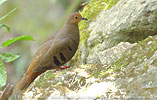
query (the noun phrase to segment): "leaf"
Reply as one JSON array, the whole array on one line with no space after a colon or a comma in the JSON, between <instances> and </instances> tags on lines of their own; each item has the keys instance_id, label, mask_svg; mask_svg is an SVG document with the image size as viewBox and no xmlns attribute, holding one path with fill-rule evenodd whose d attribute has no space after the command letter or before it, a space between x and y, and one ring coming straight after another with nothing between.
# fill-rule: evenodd
<instances>
[{"instance_id":1,"label":"leaf","mask_svg":"<svg viewBox=\"0 0 157 100\"><path fill-rule=\"evenodd\" d=\"M9 12L0 18L0 22L1 21L6 18L9 14L13 13L16 9L15 7L14 9Z\"/></svg>"},{"instance_id":2,"label":"leaf","mask_svg":"<svg viewBox=\"0 0 157 100\"><path fill-rule=\"evenodd\" d=\"M9 33L10 31L10 27L8 27L8 26L4 24L0 24L0 30L3 26L4 27L6 28Z\"/></svg>"},{"instance_id":3,"label":"leaf","mask_svg":"<svg viewBox=\"0 0 157 100\"><path fill-rule=\"evenodd\" d=\"M33 40L34 42L34 40L31 36L27 35L23 35L25 36L14 37L16 38L10 39L6 41L2 44L2 48L6 47L18 41L23 40Z\"/></svg>"},{"instance_id":4,"label":"leaf","mask_svg":"<svg viewBox=\"0 0 157 100\"><path fill-rule=\"evenodd\" d=\"M9 52L3 52L2 54L1 52L0 59L0 60L5 62L8 63L13 61L20 57L19 55L16 55Z\"/></svg>"},{"instance_id":5,"label":"leaf","mask_svg":"<svg viewBox=\"0 0 157 100\"><path fill-rule=\"evenodd\" d=\"M4 3L4 2L8 0L0 0L0 5Z\"/></svg>"},{"instance_id":6,"label":"leaf","mask_svg":"<svg viewBox=\"0 0 157 100\"><path fill-rule=\"evenodd\" d=\"M0 88L1 88L6 84L7 78L5 67L2 61L0 61Z\"/></svg>"}]
</instances>

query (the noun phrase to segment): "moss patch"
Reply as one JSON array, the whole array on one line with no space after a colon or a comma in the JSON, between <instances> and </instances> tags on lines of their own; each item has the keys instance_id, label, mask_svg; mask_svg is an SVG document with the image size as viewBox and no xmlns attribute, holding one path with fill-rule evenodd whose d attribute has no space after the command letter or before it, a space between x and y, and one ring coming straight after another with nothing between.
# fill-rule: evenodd
<instances>
[{"instance_id":1,"label":"moss patch","mask_svg":"<svg viewBox=\"0 0 157 100\"><path fill-rule=\"evenodd\" d=\"M95 20L98 15L99 15L100 11L101 11L105 8L106 10L109 9L116 4L119 0L92 0L89 4L85 6L81 14L82 16L90 20L87 21L89 22L82 21L82 23L81 21L79 25L80 33L80 37L81 35L80 39L81 39L80 43L86 43L87 40L89 36L89 33L92 31L87 31L86 29L88 28L89 24L90 23Z\"/></svg>"},{"instance_id":2,"label":"moss patch","mask_svg":"<svg viewBox=\"0 0 157 100\"><path fill-rule=\"evenodd\" d=\"M108 75L108 74L122 69L123 68L127 67L131 62L132 64L132 66L136 66L142 63L146 60L150 58L155 52L156 50L157 52L157 45L156 47L157 41L157 35L155 36L146 38L144 41L140 41L138 44L131 48L127 50L122 54L121 58L116 61L111 65L114 66L114 67L107 70L102 71L101 74L104 76ZM147 68L149 67L147 63L143 66L145 69L149 69Z\"/></svg>"},{"instance_id":3,"label":"moss patch","mask_svg":"<svg viewBox=\"0 0 157 100\"><path fill-rule=\"evenodd\" d=\"M127 67L128 64L132 62L134 62L134 65L132 66L136 66L141 63L146 59L149 59L154 53L157 49L157 45L156 47L157 41L157 35L155 36L154 36L151 38L149 37L143 41L141 41L135 46L130 49L125 51L121 58L114 63L114 64L117 68L122 67Z\"/></svg>"},{"instance_id":4,"label":"moss patch","mask_svg":"<svg viewBox=\"0 0 157 100\"><path fill-rule=\"evenodd\" d=\"M53 70L49 70L51 71L47 71L45 75L45 73L41 75L40 76L38 80L38 81L35 82L35 86L38 87L42 88L46 88L50 86L51 86L52 83L48 83L47 80L51 80L55 78L57 75ZM46 81L46 85L45 83Z\"/></svg>"},{"instance_id":5,"label":"moss patch","mask_svg":"<svg viewBox=\"0 0 157 100\"><path fill-rule=\"evenodd\" d=\"M88 21L83 21L79 23L80 37L80 43L81 45L83 43L86 48L86 43L91 31L92 30L87 30L87 27L88 29L90 23L95 20L98 15L99 15L100 11L101 11L105 8L106 10L109 9L116 4L119 0L91 0L93 1L89 2L90 3L86 5L81 13L82 16L88 19ZM71 61L70 64L73 65L77 63L75 62L79 63L81 57L79 56L81 56L81 52L79 51L77 51L75 55ZM80 49L80 44L79 46Z\"/></svg>"}]
</instances>

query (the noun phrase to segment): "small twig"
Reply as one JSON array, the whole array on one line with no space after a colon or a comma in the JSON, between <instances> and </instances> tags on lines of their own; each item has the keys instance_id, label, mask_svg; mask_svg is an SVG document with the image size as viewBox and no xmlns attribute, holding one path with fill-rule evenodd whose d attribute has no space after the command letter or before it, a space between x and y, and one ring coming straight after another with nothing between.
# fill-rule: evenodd
<instances>
[{"instance_id":1,"label":"small twig","mask_svg":"<svg viewBox=\"0 0 157 100\"><path fill-rule=\"evenodd\" d=\"M13 90L13 85L8 84L5 88L1 96L0 95L0 100L9 100L9 98L12 94Z\"/></svg>"}]
</instances>

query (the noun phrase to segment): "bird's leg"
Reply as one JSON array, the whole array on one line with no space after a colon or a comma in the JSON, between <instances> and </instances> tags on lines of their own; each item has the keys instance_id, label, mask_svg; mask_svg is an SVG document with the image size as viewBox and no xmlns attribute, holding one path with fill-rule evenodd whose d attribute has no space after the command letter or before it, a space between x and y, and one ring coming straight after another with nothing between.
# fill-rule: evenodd
<instances>
[{"instance_id":1,"label":"bird's leg","mask_svg":"<svg viewBox=\"0 0 157 100\"><path fill-rule=\"evenodd\" d=\"M55 72L59 70L63 70L71 67L72 66L60 66L56 68L55 67L54 72Z\"/></svg>"},{"instance_id":2,"label":"bird's leg","mask_svg":"<svg viewBox=\"0 0 157 100\"><path fill-rule=\"evenodd\" d=\"M61 71L62 70L68 68L70 68L70 66L60 66Z\"/></svg>"}]
</instances>

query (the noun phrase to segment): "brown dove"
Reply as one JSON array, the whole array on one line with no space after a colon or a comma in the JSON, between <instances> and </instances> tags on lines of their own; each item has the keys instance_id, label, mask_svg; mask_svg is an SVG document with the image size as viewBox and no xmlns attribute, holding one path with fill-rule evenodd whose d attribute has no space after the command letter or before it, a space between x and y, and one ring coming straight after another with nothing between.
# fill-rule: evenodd
<instances>
[{"instance_id":1,"label":"brown dove","mask_svg":"<svg viewBox=\"0 0 157 100\"><path fill-rule=\"evenodd\" d=\"M86 18L82 17L80 13L76 12L74 12L69 16L65 22L65 23L61 29L51 35L40 47L35 54L25 74L21 80L20 80L16 86L20 91L21 91L27 88L35 79L38 76L47 70L54 69L64 64L70 60L74 55L78 47L79 41L80 40L78 24L81 20L87 20Z\"/></svg>"}]
</instances>

